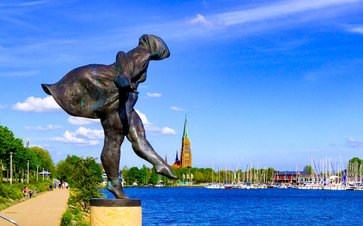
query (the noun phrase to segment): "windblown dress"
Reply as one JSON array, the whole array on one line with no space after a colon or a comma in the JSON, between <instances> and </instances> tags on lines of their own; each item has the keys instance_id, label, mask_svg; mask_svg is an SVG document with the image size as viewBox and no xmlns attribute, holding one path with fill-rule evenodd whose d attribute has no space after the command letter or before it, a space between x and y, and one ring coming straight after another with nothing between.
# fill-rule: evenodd
<instances>
[{"instance_id":1,"label":"windblown dress","mask_svg":"<svg viewBox=\"0 0 363 226\"><path fill-rule=\"evenodd\" d=\"M42 84L42 88L47 94L52 95L56 102L70 115L91 118L99 118L107 112L112 111L117 111L119 106L119 91L114 82L116 73L114 64L110 65L92 64L90 65L82 66L75 69L66 74L61 80L56 83L51 85L47 84Z\"/></svg>"}]
</instances>

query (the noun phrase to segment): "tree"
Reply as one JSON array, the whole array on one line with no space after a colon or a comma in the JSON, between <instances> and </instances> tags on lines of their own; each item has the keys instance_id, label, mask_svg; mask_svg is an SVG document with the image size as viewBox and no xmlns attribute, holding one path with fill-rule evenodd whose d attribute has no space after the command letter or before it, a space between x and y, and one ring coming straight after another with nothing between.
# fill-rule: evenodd
<instances>
[{"instance_id":1,"label":"tree","mask_svg":"<svg viewBox=\"0 0 363 226\"><path fill-rule=\"evenodd\" d=\"M67 181L71 186L75 185L73 183L72 176L74 169L80 158L76 156L72 156L68 155L66 159L59 162L58 163L56 167L55 173L55 177L56 177L61 181Z\"/></svg>"},{"instance_id":2,"label":"tree","mask_svg":"<svg viewBox=\"0 0 363 226\"><path fill-rule=\"evenodd\" d=\"M3 161L4 166L8 169L10 164L10 152L13 152L13 158L14 164L20 163L24 163L18 160L22 160L23 153L19 153L24 151L24 147L21 139L15 137L12 131L10 130L6 127L0 125L0 157Z\"/></svg>"},{"instance_id":3,"label":"tree","mask_svg":"<svg viewBox=\"0 0 363 226\"><path fill-rule=\"evenodd\" d=\"M148 169L144 164L143 167L139 170L140 182L141 185L147 185L149 180L149 171Z\"/></svg>"},{"instance_id":4,"label":"tree","mask_svg":"<svg viewBox=\"0 0 363 226\"><path fill-rule=\"evenodd\" d=\"M70 202L76 204L80 205L84 210L88 209L89 205L90 198L97 198L102 197L98 189L98 184L102 182L102 170L98 164L96 163L94 158L89 157L87 158L78 158L78 159L71 168L73 168L72 174L68 177L70 180L70 186L72 183L75 192L75 196L73 196ZM73 158L74 161L77 158ZM69 159L72 160L71 156Z\"/></svg>"},{"instance_id":5,"label":"tree","mask_svg":"<svg viewBox=\"0 0 363 226\"><path fill-rule=\"evenodd\" d=\"M129 170L127 166L124 166L121 171L121 177L124 183L126 184L127 183L126 179L127 179L128 172Z\"/></svg>"},{"instance_id":6,"label":"tree","mask_svg":"<svg viewBox=\"0 0 363 226\"><path fill-rule=\"evenodd\" d=\"M310 176L314 174L314 171L312 166L310 165L306 165L303 170L303 171L309 175Z\"/></svg>"},{"instance_id":7,"label":"tree","mask_svg":"<svg viewBox=\"0 0 363 226\"><path fill-rule=\"evenodd\" d=\"M29 166L30 170L42 169L43 167L43 162L40 156L36 153L31 150L33 149L27 148L26 149L27 154L27 158L29 161Z\"/></svg>"},{"instance_id":8,"label":"tree","mask_svg":"<svg viewBox=\"0 0 363 226\"><path fill-rule=\"evenodd\" d=\"M15 137L12 131L5 127L0 125L0 158L2 161L2 165L6 170L10 170L10 153L12 153L13 171L13 177L18 179L23 178L27 169L28 160L31 165L33 161L38 161L39 159L33 153L29 152L27 148L25 148L21 139Z\"/></svg>"},{"instance_id":9,"label":"tree","mask_svg":"<svg viewBox=\"0 0 363 226\"><path fill-rule=\"evenodd\" d=\"M126 181L127 181L128 184L133 184L134 182L138 182L142 181L139 179L141 179L139 169L136 167L132 167L128 172Z\"/></svg>"},{"instance_id":10,"label":"tree","mask_svg":"<svg viewBox=\"0 0 363 226\"><path fill-rule=\"evenodd\" d=\"M275 172L276 171L272 168L271 167L267 168L267 180L268 182L272 182Z\"/></svg>"},{"instance_id":11,"label":"tree","mask_svg":"<svg viewBox=\"0 0 363 226\"><path fill-rule=\"evenodd\" d=\"M200 171L195 171L197 172L193 173L193 180L197 183L206 182L205 179L205 175Z\"/></svg>"},{"instance_id":12,"label":"tree","mask_svg":"<svg viewBox=\"0 0 363 226\"><path fill-rule=\"evenodd\" d=\"M159 176L156 172L156 169L153 167L151 171L151 173L150 177L149 182L154 185L158 184L159 180Z\"/></svg>"},{"instance_id":13,"label":"tree","mask_svg":"<svg viewBox=\"0 0 363 226\"><path fill-rule=\"evenodd\" d=\"M50 172L53 173L53 172L55 168L53 161L48 151L42 148L33 146L35 147L26 148L29 150L29 151L37 155L41 160L41 166L39 166Z\"/></svg>"},{"instance_id":14,"label":"tree","mask_svg":"<svg viewBox=\"0 0 363 226\"><path fill-rule=\"evenodd\" d=\"M358 172L360 171L363 159L362 161L361 159L357 157L353 157L353 158L349 160L348 165L348 176L352 177L353 176L358 176L359 173Z\"/></svg>"}]
</instances>

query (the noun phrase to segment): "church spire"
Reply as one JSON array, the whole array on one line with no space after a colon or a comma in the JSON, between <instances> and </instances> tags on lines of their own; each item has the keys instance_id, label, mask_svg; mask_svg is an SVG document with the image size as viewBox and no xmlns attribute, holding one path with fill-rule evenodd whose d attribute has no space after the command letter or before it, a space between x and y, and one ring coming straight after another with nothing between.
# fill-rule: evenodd
<instances>
[{"instance_id":1,"label":"church spire","mask_svg":"<svg viewBox=\"0 0 363 226\"><path fill-rule=\"evenodd\" d=\"M175 162L179 162L178 151L176 151L176 155Z\"/></svg>"},{"instance_id":2,"label":"church spire","mask_svg":"<svg viewBox=\"0 0 363 226\"><path fill-rule=\"evenodd\" d=\"M187 116L185 116L184 129L183 134L183 138L184 140L187 136L188 137L187 121Z\"/></svg>"}]
</instances>

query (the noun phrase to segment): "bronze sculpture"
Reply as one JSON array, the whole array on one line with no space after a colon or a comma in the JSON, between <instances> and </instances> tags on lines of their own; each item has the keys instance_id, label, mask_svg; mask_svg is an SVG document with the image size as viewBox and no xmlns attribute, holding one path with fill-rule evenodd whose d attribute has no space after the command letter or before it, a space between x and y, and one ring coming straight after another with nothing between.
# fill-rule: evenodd
<instances>
[{"instance_id":1,"label":"bronze sculpture","mask_svg":"<svg viewBox=\"0 0 363 226\"><path fill-rule=\"evenodd\" d=\"M137 87L138 88L139 83L146 81L147 68L150 60L161 60L169 57L170 53L168 47L162 39L154 35L141 35L138 46L126 53L119 51L116 57L116 62L110 65L92 64L79 67L69 72L58 82L52 85L42 84L42 88L47 94L52 95L56 102L70 115L89 118L100 118L105 136L103 149L101 155L101 161L108 178L108 182L107 189L113 193L117 199L128 199L123 190L122 185L118 179L118 175L120 160L120 148L125 136L132 143L132 147L135 153L140 157L151 163L155 167L156 172L171 179L177 179L170 167L154 150L146 139L144 127L142 122L137 112L133 109L138 97Z\"/></svg>"}]
</instances>

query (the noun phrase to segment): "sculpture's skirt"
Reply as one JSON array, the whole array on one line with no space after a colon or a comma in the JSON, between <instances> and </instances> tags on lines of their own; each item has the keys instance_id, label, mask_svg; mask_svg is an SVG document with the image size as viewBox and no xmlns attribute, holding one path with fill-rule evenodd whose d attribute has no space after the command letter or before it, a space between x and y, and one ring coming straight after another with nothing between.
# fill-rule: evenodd
<instances>
[{"instance_id":1,"label":"sculpture's skirt","mask_svg":"<svg viewBox=\"0 0 363 226\"><path fill-rule=\"evenodd\" d=\"M42 87L46 93L52 95L56 102L70 115L91 118L100 118L111 112L118 110L119 102L119 91L114 83L115 75L115 69L114 65L107 65L91 64L74 69L68 73L58 82L52 85L42 84Z\"/></svg>"}]
</instances>

